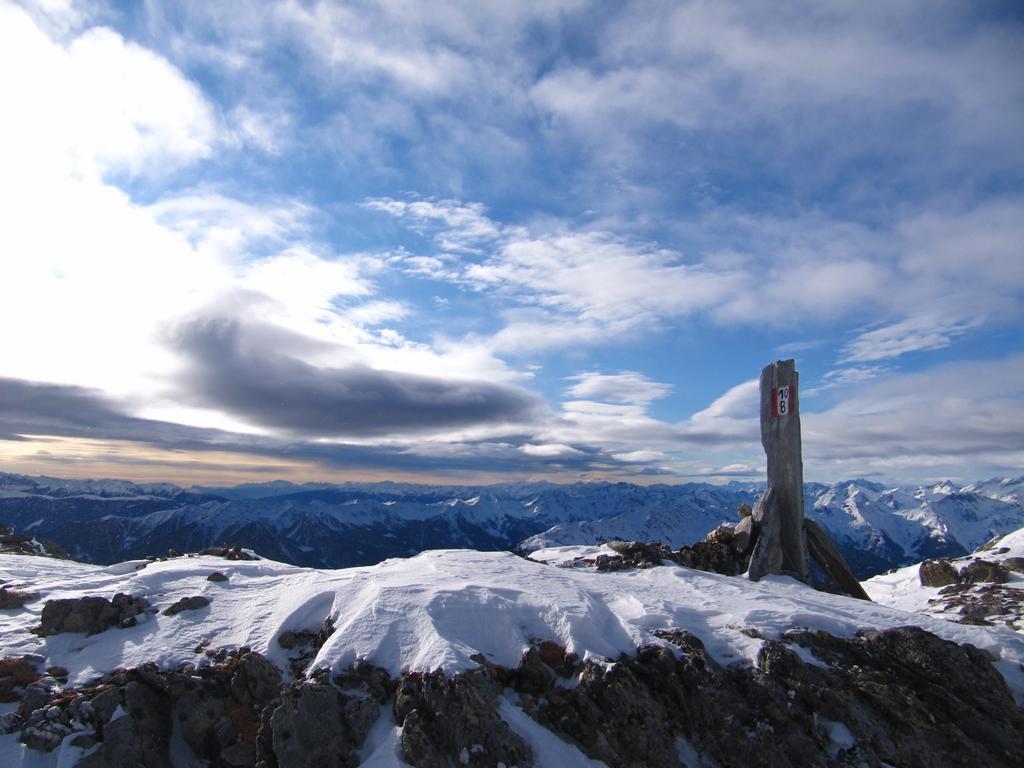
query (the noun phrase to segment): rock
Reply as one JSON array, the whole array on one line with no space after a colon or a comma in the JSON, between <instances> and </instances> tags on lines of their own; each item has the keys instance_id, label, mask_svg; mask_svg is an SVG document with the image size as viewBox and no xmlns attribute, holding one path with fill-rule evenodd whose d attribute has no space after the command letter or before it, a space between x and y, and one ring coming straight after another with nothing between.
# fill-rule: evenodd
<instances>
[{"instance_id":1,"label":"rock","mask_svg":"<svg viewBox=\"0 0 1024 768\"><path fill-rule=\"evenodd\" d=\"M113 705L123 707L117 717L110 716L97 732L102 739L99 748L76 763L78 768L117 768L121 766L144 766L148 768L170 768L171 702L165 689L152 687L144 679L166 687L165 676L154 667L138 668L129 672L112 675L111 679L121 681L118 687L107 688L91 702L96 719L102 719L107 715L99 713ZM117 704L119 698L124 704Z\"/></svg>"},{"instance_id":2,"label":"rock","mask_svg":"<svg viewBox=\"0 0 1024 768\"><path fill-rule=\"evenodd\" d=\"M540 660L547 666L553 669L558 669L564 665L567 656L565 647L553 641L547 640L538 642L537 647Z\"/></svg>"},{"instance_id":3,"label":"rock","mask_svg":"<svg viewBox=\"0 0 1024 768\"><path fill-rule=\"evenodd\" d=\"M6 587L0 587L0 610L10 610L23 608L26 603L37 600L39 597L38 593L27 591L18 591L9 589Z\"/></svg>"},{"instance_id":4,"label":"rock","mask_svg":"<svg viewBox=\"0 0 1024 768\"><path fill-rule=\"evenodd\" d=\"M334 684L344 691L353 691L363 696L368 696L381 705L385 704L393 695L396 684L390 677L385 669L375 666L364 660L358 660L353 666L335 676Z\"/></svg>"},{"instance_id":5,"label":"rock","mask_svg":"<svg viewBox=\"0 0 1024 768\"><path fill-rule=\"evenodd\" d=\"M705 764L784 766L883 765L976 765L978 755L985 755L985 765L1017 766L1024 742L1024 715L1001 677L985 655L970 645L958 646L913 626L880 632L868 632L856 639L837 638L823 631L790 631L779 640L765 640L754 668L738 666L723 668L709 657L699 639L682 629L655 632L678 651L650 645L608 667L585 661L575 688L552 688L522 704L531 717L575 744L589 757L617 766L678 766L677 742L685 738ZM842 723L853 737L848 745L837 746L823 722ZM811 665L792 649L799 644L824 664Z\"/></svg>"},{"instance_id":6,"label":"rock","mask_svg":"<svg viewBox=\"0 0 1024 768\"><path fill-rule=\"evenodd\" d=\"M254 745L243 741L239 741L221 751L219 755L221 762L229 766L241 768L247 766L251 766L255 764L257 756L257 751Z\"/></svg>"},{"instance_id":7,"label":"rock","mask_svg":"<svg viewBox=\"0 0 1024 768\"><path fill-rule=\"evenodd\" d=\"M730 525L722 524L708 534L704 540L710 543L731 544L734 537L734 528Z\"/></svg>"},{"instance_id":8,"label":"rock","mask_svg":"<svg viewBox=\"0 0 1024 768\"><path fill-rule=\"evenodd\" d=\"M620 555L624 565L643 568L661 565L666 560L671 558L671 552L668 547L660 543L649 543L634 541L627 542L615 540L606 542L607 546ZM608 555L598 556L598 568L601 569L600 562L602 557L611 560Z\"/></svg>"},{"instance_id":9,"label":"rock","mask_svg":"<svg viewBox=\"0 0 1024 768\"><path fill-rule=\"evenodd\" d=\"M538 646L532 646L525 653L518 669L515 688L518 692L539 695L551 686L552 674L542 660Z\"/></svg>"},{"instance_id":10,"label":"rock","mask_svg":"<svg viewBox=\"0 0 1024 768\"><path fill-rule=\"evenodd\" d=\"M19 740L30 749L45 752L50 752L60 745L66 736L72 733L72 729L66 719L60 719L59 714L52 716L45 710L38 709L28 715Z\"/></svg>"},{"instance_id":11,"label":"rock","mask_svg":"<svg viewBox=\"0 0 1024 768\"><path fill-rule=\"evenodd\" d=\"M243 704L260 709L276 697L282 682L281 672L270 662L260 654L248 653L241 657L235 672L230 681L230 688L233 696Z\"/></svg>"},{"instance_id":12,"label":"rock","mask_svg":"<svg viewBox=\"0 0 1024 768\"><path fill-rule=\"evenodd\" d=\"M531 747L497 714L499 690L483 670L474 670L448 678L439 672L405 675L395 702L395 718L402 728L401 742L406 761L419 768L446 768L450 765L463 765L472 768L489 768L501 764L525 768L534 764Z\"/></svg>"},{"instance_id":13,"label":"rock","mask_svg":"<svg viewBox=\"0 0 1024 768\"><path fill-rule=\"evenodd\" d=\"M968 583L986 582L991 583L1006 583L1009 579L1009 569L998 563L977 559L960 569L959 578Z\"/></svg>"},{"instance_id":14,"label":"rock","mask_svg":"<svg viewBox=\"0 0 1024 768\"><path fill-rule=\"evenodd\" d=\"M228 581L228 577L224 574L218 571L215 571L208 575L207 580L211 582L224 582Z\"/></svg>"},{"instance_id":15,"label":"rock","mask_svg":"<svg viewBox=\"0 0 1024 768\"><path fill-rule=\"evenodd\" d=\"M23 717L27 718L37 711L47 706L55 694L55 683L51 680L42 678L27 685L20 701L18 711Z\"/></svg>"},{"instance_id":16,"label":"rock","mask_svg":"<svg viewBox=\"0 0 1024 768\"><path fill-rule=\"evenodd\" d=\"M751 506L744 502L741 502L738 507L738 514L741 520L751 517L752 511Z\"/></svg>"},{"instance_id":17,"label":"rock","mask_svg":"<svg viewBox=\"0 0 1024 768\"><path fill-rule=\"evenodd\" d=\"M782 573L784 556L782 542L783 511L779 507L779 495L770 487L757 502L752 513L752 518L759 531L759 535L753 549L748 570L749 578L755 582L765 575Z\"/></svg>"},{"instance_id":18,"label":"rock","mask_svg":"<svg viewBox=\"0 0 1024 768\"><path fill-rule=\"evenodd\" d=\"M626 569L628 565L621 556L610 556L606 554L599 554L595 560L595 566L598 571L616 571Z\"/></svg>"},{"instance_id":19,"label":"rock","mask_svg":"<svg viewBox=\"0 0 1024 768\"><path fill-rule=\"evenodd\" d=\"M748 512L734 528L732 543L733 548L739 555L744 556L750 552L753 540L753 520L750 514L748 506L744 504L740 507L747 507Z\"/></svg>"},{"instance_id":20,"label":"rock","mask_svg":"<svg viewBox=\"0 0 1024 768\"><path fill-rule=\"evenodd\" d=\"M671 555L670 559L678 564L697 569L727 575L738 575L746 569L747 558L734 548L734 538L727 541L703 541L682 547Z\"/></svg>"},{"instance_id":21,"label":"rock","mask_svg":"<svg viewBox=\"0 0 1024 768\"><path fill-rule=\"evenodd\" d=\"M0 703L12 703L20 700L25 688L42 677L37 664L34 659L24 656L5 656L0 659Z\"/></svg>"},{"instance_id":22,"label":"rock","mask_svg":"<svg viewBox=\"0 0 1024 768\"><path fill-rule=\"evenodd\" d=\"M1024 573L1024 557L1009 557L1001 561L1002 565L1011 571L1019 573Z\"/></svg>"},{"instance_id":23,"label":"rock","mask_svg":"<svg viewBox=\"0 0 1024 768\"><path fill-rule=\"evenodd\" d=\"M119 593L111 600L96 596L90 596L74 599L47 600L43 607L41 615L41 624L35 631L43 637L63 633L84 633L88 635L97 634L115 626L127 627L134 626L136 616L148 609L148 602L143 598Z\"/></svg>"},{"instance_id":24,"label":"rock","mask_svg":"<svg viewBox=\"0 0 1024 768\"><path fill-rule=\"evenodd\" d=\"M87 721L96 726L102 726L110 721L117 708L123 704L123 694L121 689L117 687L108 687L97 694L88 702L90 715Z\"/></svg>"},{"instance_id":25,"label":"rock","mask_svg":"<svg viewBox=\"0 0 1024 768\"><path fill-rule=\"evenodd\" d=\"M70 740L70 745L85 750L91 749L97 743L97 739L95 733L81 733Z\"/></svg>"},{"instance_id":26,"label":"rock","mask_svg":"<svg viewBox=\"0 0 1024 768\"><path fill-rule=\"evenodd\" d=\"M200 555L213 556L222 557L229 560L242 561L248 561L259 560L260 558L245 551L238 547L214 546L216 547L207 547L199 552Z\"/></svg>"},{"instance_id":27,"label":"rock","mask_svg":"<svg viewBox=\"0 0 1024 768\"><path fill-rule=\"evenodd\" d=\"M294 677L298 678L306 674L309 666L325 642L334 633L334 626L331 618L327 616L321 629L287 630L279 635L277 642L282 648L298 651L295 655L289 657L289 667Z\"/></svg>"},{"instance_id":28,"label":"rock","mask_svg":"<svg viewBox=\"0 0 1024 768\"><path fill-rule=\"evenodd\" d=\"M957 583L960 579L956 569L948 560L939 559L935 560L926 560L921 563L919 570L919 579L922 586L929 587L941 587Z\"/></svg>"},{"instance_id":29,"label":"rock","mask_svg":"<svg viewBox=\"0 0 1024 768\"><path fill-rule=\"evenodd\" d=\"M180 599L163 611L163 615L173 616L187 610L196 610L208 606L211 602L209 598L201 595L197 595Z\"/></svg>"},{"instance_id":30,"label":"rock","mask_svg":"<svg viewBox=\"0 0 1024 768\"><path fill-rule=\"evenodd\" d=\"M281 696L281 702L270 717L271 744L278 768L303 768L313 766L346 768L359 764L358 752L379 712L379 706L371 699L344 695L328 684L305 682L286 687Z\"/></svg>"}]
</instances>

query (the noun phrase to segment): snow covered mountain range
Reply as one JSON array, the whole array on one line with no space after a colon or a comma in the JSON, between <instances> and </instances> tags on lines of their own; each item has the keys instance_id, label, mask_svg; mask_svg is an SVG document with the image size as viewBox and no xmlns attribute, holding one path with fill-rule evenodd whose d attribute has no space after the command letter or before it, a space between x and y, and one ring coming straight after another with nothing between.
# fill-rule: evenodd
<instances>
[{"instance_id":1,"label":"snow covered mountain range","mask_svg":"<svg viewBox=\"0 0 1024 768\"><path fill-rule=\"evenodd\" d=\"M242 545L276 560L315 568L366 565L431 549L459 547L487 550L516 548L527 551L548 546L582 544L613 538L661 541L675 547L698 540L723 521L735 521L739 503L753 504L762 490L758 484L698 484L639 486L625 483L515 484L476 487L385 483L332 485L277 482L225 488L183 488L170 484L140 484L106 480L81 481L0 473L0 520L21 532L58 542L76 558L103 564L162 553L171 548L186 551L221 544ZM960 487L948 482L920 488L895 488L860 479L830 485L806 484L806 513L828 529L860 578L930 557L965 555L989 539L1024 526L1024 477L991 480Z\"/></svg>"}]
</instances>

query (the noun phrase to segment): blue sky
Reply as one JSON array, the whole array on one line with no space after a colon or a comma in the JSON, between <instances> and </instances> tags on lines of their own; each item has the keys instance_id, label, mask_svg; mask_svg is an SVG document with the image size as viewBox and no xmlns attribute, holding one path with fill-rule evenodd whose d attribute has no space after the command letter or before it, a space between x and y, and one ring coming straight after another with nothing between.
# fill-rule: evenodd
<instances>
[{"instance_id":1,"label":"blue sky","mask_svg":"<svg viewBox=\"0 0 1024 768\"><path fill-rule=\"evenodd\" d=\"M186 2L45 2L0 4L2 228L0 235L0 389L0 462L12 471L201 482L261 479L416 479L434 482L603 478L658 482L757 478L763 473L754 381L763 364L795 356L801 373L806 472L809 478L969 479L1024 472L1024 356L1021 352L1024 263L1024 25L1017 3L646 3Z\"/></svg>"}]
</instances>

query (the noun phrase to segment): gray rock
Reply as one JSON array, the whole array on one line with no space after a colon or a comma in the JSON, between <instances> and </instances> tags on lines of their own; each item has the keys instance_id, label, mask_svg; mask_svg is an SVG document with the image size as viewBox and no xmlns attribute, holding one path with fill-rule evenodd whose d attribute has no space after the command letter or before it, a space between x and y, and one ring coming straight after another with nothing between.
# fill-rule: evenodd
<instances>
[{"instance_id":1,"label":"gray rock","mask_svg":"<svg viewBox=\"0 0 1024 768\"><path fill-rule=\"evenodd\" d=\"M18 709L19 713L26 718L41 708L45 707L53 697L56 691L54 681L43 679L27 685Z\"/></svg>"},{"instance_id":2,"label":"gray rock","mask_svg":"<svg viewBox=\"0 0 1024 768\"><path fill-rule=\"evenodd\" d=\"M753 530L753 519L748 508L748 512L734 528L733 533L732 545L734 550L741 555L745 555L749 553L752 544Z\"/></svg>"},{"instance_id":3,"label":"gray rock","mask_svg":"<svg viewBox=\"0 0 1024 768\"><path fill-rule=\"evenodd\" d=\"M123 766L141 766L145 768L170 768L169 743L171 732L171 707L167 694L138 681L131 680L126 683L123 692L126 714L108 722L102 729L102 747L78 762L77 768L119 768Z\"/></svg>"},{"instance_id":4,"label":"gray rock","mask_svg":"<svg viewBox=\"0 0 1024 768\"><path fill-rule=\"evenodd\" d=\"M245 766L251 766L255 764L257 756L257 752L255 746L246 742L239 741L224 749L219 755L221 762L229 766L241 768Z\"/></svg>"},{"instance_id":5,"label":"gray rock","mask_svg":"<svg viewBox=\"0 0 1024 768\"><path fill-rule=\"evenodd\" d=\"M958 646L914 627L866 633L857 639L837 638L823 631L791 631L780 640L765 640L754 668L738 666L723 669L709 657L699 639L682 629L655 632L679 651L649 645L609 668L587 661L574 688L554 687L522 704L531 717L575 744L590 757L615 766L677 766L676 740L683 737L712 764L773 766L936 765L976 766L980 754L989 766L1017 766L1024 747L1024 715L1001 677L985 655L970 645ZM844 724L853 735L853 744L838 748L820 719ZM828 666L809 665L792 648L800 645Z\"/></svg>"},{"instance_id":6,"label":"gray rock","mask_svg":"<svg viewBox=\"0 0 1024 768\"><path fill-rule=\"evenodd\" d=\"M940 559L936 560L927 560L921 563L919 570L919 579L922 586L929 587L941 587L956 583L960 580L957 570L948 560Z\"/></svg>"},{"instance_id":7,"label":"gray rock","mask_svg":"<svg viewBox=\"0 0 1024 768\"><path fill-rule=\"evenodd\" d=\"M378 705L370 699L345 696L330 685L312 682L303 682L286 688L281 694L281 704L274 710L270 720L272 750L279 768L303 768L316 765L325 768L348 768L359 764L358 752L378 712Z\"/></svg>"},{"instance_id":8,"label":"gray rock","mask_svg":"<svg viewBox=\"0 0 1024 768\"><path fill-rule=\"evenodd\" d=\"M187 610L196 610L208 606L211 602L209 598L200 595L181 598L163 611L163 615L173 616Z\"/></svg>"},{"instance_id":9,"label":"gray rock","mask_svg":"<svg viewBox=\"0 0 1024 768\"><path fill-rule=\"evenodd\" d=\"M1024 557L1009 557L1001 561L1002 565L1011 571L1019 573L1024 573Z\"/></svg>"},{"instance_id":10,"label":"gray rock","mask_svg":"<svg viewBox=\"0 0 1024 768\"><path fill-rule=\"evenodd\" d=\"M782 573L784 558L782 543L783 514L778 506L778 493L770 486L755 505L752 514L753 521L758 530L758 536L752 552L748 570L749 578L755 582L766 575Z\"/></svg>"},{"instance_id":11,"label":"gray rock","mask_svg":"<svg viewBox=\"0 0 1024 768\"><path fill-rule=\"evenodd\" d=\"M38 593L27 591L20 591L8 589L7 587L0 587L0 610L11 610L23 608L26 603L37 600L39 597Z\"/></svg>"},{"instance_id":12,"label":"gray rock","mask_svg":"<svg viewBox=\"0 0 1024 768\"><path fill-rule=\"evenodd\" d=\"M473 768L490 768L501 763L522 768L533 765L532 749L496 713L500 688L488 677L486 670L473 670L448 679L441 672L406 675L395 701L395 718L402 727L402 745L406 761L419 768L446 768L451 764L469 766Z\"/></svg>"},{"instance_id":13,"label":"gray rock","mask_svg":"<svg viewBox=\"0 0 1024 768\"><path fill-rule=\"evenodd\" d=\"M224 574L218 571L215 571L208 575L207 580L211 582L224 582L228 581L228 577Z\"/></svg>"},{"instance_id":14,"label":"gray rock","mask_svg":"<svg viewBox=\"0 0 1024 768\"><path fill-rule=\"evenodd\" d=\"M984 560L976 559L960 569L960 579L968 583L984 582L989 583L1006 583L1009 579L1009 569L998 563Z\"/></svg>"},{"instance_id":15,"label":"gray rock","mask_svg":"<svg viewBox=\"0 0 1024 768\"><path fill-rule=\"evenodd\" d=\"M275 698L282 683L281 673L272 663L259 654L249 653L242 656L230 683L231 692L238 701L246 705L261 708Z\"/></svg>"},{"instance_id":16,"label":"gray rock","mask_svg":"<svg viewBox=\"0 0 1024 768\"><path fill-rule=\"evenodd\" d=\"M134 617L143 612L148 606L148 602L143 597L135 597L119 593L111 600L97 596L91 596L75 599L46 600L41 613L41 625L36 630L39 635L46 636L62 633L84 633L90 635L99 633L116 626L133 626L135 621Z\"/></svg>"}]
</instances>

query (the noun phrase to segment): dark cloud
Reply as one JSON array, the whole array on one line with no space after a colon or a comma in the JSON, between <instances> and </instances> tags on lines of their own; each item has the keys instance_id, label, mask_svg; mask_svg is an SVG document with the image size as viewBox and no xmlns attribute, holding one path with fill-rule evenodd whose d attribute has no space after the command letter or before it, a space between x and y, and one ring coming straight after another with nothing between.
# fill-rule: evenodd
<instances>
[{"instance_id":1,"label":"dark cloud","mask_svg":"<svg viewBox=\"0 0 1024 768\"><path fill-rule=\"evenodd\" d=\"M0 435L5 439L22 439L22 435L45 435L140 441L171 445L197 440L211 442L226 434L215 430L200 429L172 423L128 416L121 407L95 390L74 386L40 383L0 377Z\"/></svg>"},{"instance_id":2,"label":"dark cloud","mask_svg":"<svg viewBox=\"0 0 1024 768\"><path fill-rule=\"evenodd\" d=\"M210 465L200 457L205 452L215 451L244 454L283 461L308 462L330 468L423 471L439 476L463 472L504 472L517 473L553 470L581 471L608 468L612 464L598 451L580 446L578 456L554 459L526 455L517 447L528 440L528 434L504 437L501 442L480 441L419 447L370 446L267 438L129 416L123 407L93 390L79 387L0 378L0 440L25 441L25 435L129 441L186 454L197 453L196 461L210 467L247 471L243 466ZM174 459L118 454L104 458L112 463L176 466ZM57 462L56 457L39 457L40 462ZM181 466L191 466L190 462L180 462Z\"/></svg>"},{"instance_id":3,"label":"dark cloud","mask_svg":"<svg viewBox=\"0 0 1024 768\"><path fill-rule=\"evenodd\" d=\"M544 413L543 400L519 388L481 381L465 381L378 370L357 363L341 368L317 368L281 352L281 330L225 318L206 318L190 321L179 328L174 342L191 363L183 384L190 395L207 406L222 409L257 424L307 436L373 436L416 433L484 425L532 422Z\"/></svg>"}]
</instances>

